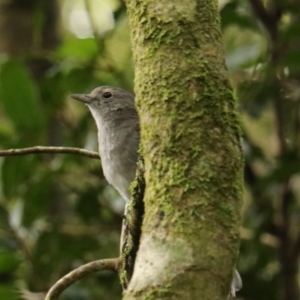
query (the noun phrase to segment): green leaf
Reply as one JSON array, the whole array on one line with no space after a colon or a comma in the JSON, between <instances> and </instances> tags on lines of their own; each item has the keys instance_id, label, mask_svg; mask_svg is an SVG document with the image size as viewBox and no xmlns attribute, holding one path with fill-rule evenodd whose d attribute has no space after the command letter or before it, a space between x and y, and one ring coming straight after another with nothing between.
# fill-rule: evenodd
<instances>
[{"instance_id":1,"label":"green leaf","mask_svg":"<svg viewBox=\"0 0 300 300\"><path fill-rule=\"evenodd\" d=\"M14 287L10 285L0 285L0 299L11 300L15 300L22 299L17 295L19 294L17 289Z\"/></svg>"},{"instance_id":2,"label":"green leaf","mask_svg":"<svg viewBox=\"0 0 300 300\"><path fill-rule=\"evenodd\" d=\"M0 253L0 274L3 274L11 272L17 269L20 263L20 259L16 256L16 254L12 252L3 251L1 252Z\"/></svg>"},{"instance_id":3,"label":"green leaf","mask_svg":"<svg viewBox=\"0 0 300 300\"><path fill-rule=\"evenodd\" d=\"M243 7L242 6L239 0L232 0L234 1L229 1L222 9L220 13L221 15L221 23L222 29L224 29L229 26L232 25L236 25L240 28L246 28L254 30L258 30L258 28L251 14L248 13L247 8Z\"/></svg>"},{"instance_id":4,"label":"green leaf","mask_svg":"<svg viewBox=\"0 0 300 300\"><path fill-rule=\"evenodd\" d=\"M79 93L89 92L97 86L99 85L99 80L96 80L93 73L93 66L89 65L83 68L73 68L69 69L65 76L66 76L66 82L68 89L74 93L78 92Z\"/></svg>"},{"instance_id":5,"label":"green leaf","mask_svg":"<svg viewBox=\"0 0 300 300\"><path fill-rule=\"evenodd\" d=\"M32 157L28 156L26 157L17 157L9 158L5 159L2 165L1 174L1 178L3 190L4 195L8 198L10 198L21 194L21 190L24 189L24 184L34 175L31 171L34 166Z\"/></svg>"},{"instance_id":6,"label":"green leaf","mask_svg":"<svg viewBox=\"0 0 300 300\"><path fill-rule=\"evenodd\" d=\"M243 66L244 67L250 64L251 65L256 62L261 52L261 48L260 45L246 45L244 46L236 47L236 48L228 53L227 52L226 58L226 62L229 69L232 70L238 69L242 67Z\"/></svg>"},{"instance_id":7,"label":"green leaf","mask_svg":"<svg viewBox=\"0 0 300 300\"><path fill-rule=\"evenodd\" d=\"M76 211L86 223L88 223L97 220L98 217L99 219L99 212L101 211L100 204L98 200L98 197L97 190L93 188L89 188L84 192L82 197L80 197L77 203L76 207ZM111 214L110 213L111 217L113 216L112 212ZM88 206L87 203L87 198L88 200Z\"/></svg>"},{"instance_id":8,"label":"green leaf","mask_svg":"<svg viewBox=\"0 0 300 300\"><path fill-rule=\"evenodd\" d=\"M5 207L3 203L0 202L0 227L3 231L3 229L6 230L9 228L9 223L8 219L9 219L8 211ZM0 243L0 247L1 247L1 243L3 240L3 236L2 239Z\"/></svg>"},{"instance_id":9,"label":"green leaf","mask_svg":"<svg viewBox=\"0 0 300 300\"><path fill-rule=\"evenodd\" d=\"M28 129L33 129L37 130L41 125L42 119L40 115L41 113L38 104L38 91L36 86L26 70L21 64L14 60L6 60L0 67L0 102L5 112L13 121L17 127Z\"/></svg>"},{"instance_id":10,"label":"green leaf","mask_svg":"<svg viewBox=\"0 0 300 300\"><path fill-rule=\"evenodd\" d=\"M96 42L95 39L90 38L84 39L73 39L75 38L67 40L60 48L59 47L58 53L64 57L70 58L70 57L83 60L87 60L92 58L96 56L98 52L98 47Z\"/></svg>"},{"instance_id":11,"label":"green leaf","mask_svg":"<svg viewBox=\"0 0 300 300\"><path fill-rule=\"evenodd\" d=\"M22 221L22 226L29 227L38 217L46 214L50 204L51 198L51 191L50 193L51 185L50 183L54 173L47 172L49 173L39 174L41 176L35 176L34 180L29 184L27 184L27 191L23 194L24 202L24 209Z\"/></svg>"}]
</instances>

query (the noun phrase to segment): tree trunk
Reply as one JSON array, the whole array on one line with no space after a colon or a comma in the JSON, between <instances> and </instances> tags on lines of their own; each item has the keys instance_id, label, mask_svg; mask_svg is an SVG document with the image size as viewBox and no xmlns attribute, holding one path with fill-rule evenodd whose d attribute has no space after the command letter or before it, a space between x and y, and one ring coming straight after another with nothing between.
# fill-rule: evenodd
<instances>
[{"instance_id":1,"label":"tree trunk","mask_svg":"<svg viewBox=\"0 0 300 300\"><path fill-rule=\"evenodd\" d=\"M139 250L132 279L123 299L227 299L231 280L238 253L240 216L243 183L242 179L243 165L240 143L240 129L234 99L225 64L219 22L218 10L216 1L204 0L183 0L179 1L167 0L127 0L128 10L132 34L132 40L136 79L135 84L136 99L141 120L142 152L144 156L146 188L145 195L145 213Z\"/></svg>"}]
</instances>

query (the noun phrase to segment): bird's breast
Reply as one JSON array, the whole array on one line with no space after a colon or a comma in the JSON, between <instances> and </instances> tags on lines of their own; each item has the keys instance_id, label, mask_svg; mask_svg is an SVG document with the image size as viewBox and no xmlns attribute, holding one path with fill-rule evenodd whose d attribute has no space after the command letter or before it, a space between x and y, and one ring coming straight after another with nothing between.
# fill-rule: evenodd
<instances>
[{"instance_id":1,"label":"bird's breast","mask_svg":"<svg viewBox=\"0 0 300 300\"><path fill-rule=\"evenodd\" d=\"M113 132L109 133L105 132L99 132L98 141L99 139L99 149L102 165L103 172L105 177L110 184L117 190L125 201L129 201L130 197L130 192L129 188L131 183L134 179L136 168L136 161L130 153L131 149L127 147L127 143L122 136L118 136ZM137 150L133 149L133 151L137 152Z\"/></svg>"}]
</instances>

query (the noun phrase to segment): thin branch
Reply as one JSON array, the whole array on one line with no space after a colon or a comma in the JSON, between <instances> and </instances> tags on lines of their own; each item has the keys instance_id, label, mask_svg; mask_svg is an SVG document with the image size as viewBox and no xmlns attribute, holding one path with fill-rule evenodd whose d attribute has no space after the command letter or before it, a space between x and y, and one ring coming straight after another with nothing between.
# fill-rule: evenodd
<instances>
[{"instance_id":1,"label":"thin branch","mask_svg":"<svg viewBox=\"0 0 300 300\"><path fill-rule=\"evenodd\" d=\"M294 261L298 261L300 253L300 231L299 231L296 238L294 245L294 246L291 252L291 256Z\"/></svg>"},{"instance_id":2,"label":"thin branch","mask_svg":"<svg viewBox=\"0 0 300 300\"><path fill-rule=\"evenodd\" d=\"M67 288L72 284L86 276L95 272L111 270L112 271L117 271L120 262L120 258L115 258L111 259L106 259L94 261L81 266L67 274L58 281L51 288L47 294L45 300L57 300L60 294Z\"/></svg>"},{"instance_id":3,"label":"thin branch","mask_svg":"<svg viewBox=\"0 0 300 300\"><path fill-rule=\"evenodd\" d=\"M104 48L104 44L103 41L97 31L97 26L94 21L92 15L92 8L89 0L85 0L83 1L88 17L89 21L92 31L93 36L96 43L98 47L99 53L102 53Z\"/></svg>"},{"instance_id":4,"label":"thin branch","mask_svg":"<svg viewBox=\"0 0 300 300\"><path fill-rule=\"evenodd\" d=\"M39 146L35 146L33 147L17 149L1 150L0 151L0 156L15 156L19 155L36 154L44 153L53 154L53 153L57 154L61 154L65 153L72 154L80 155L95 159L100 159L99 154L99 153L78 148L68 147L55 147Z\"/></svg>"},{"instance_id":5,"label":"thin branch","mask_svg":"<svg viewBox=\"0 0 300 300\"><path fill-rule=\"evenodd\" d=\"M260 0L249 0L249 2L250 2L254 12L262 23L270 35L272 40L275 41L277 38L278 34L277 21L273 14L265 8L264 3Z\"/></svg>"}]
</instances>

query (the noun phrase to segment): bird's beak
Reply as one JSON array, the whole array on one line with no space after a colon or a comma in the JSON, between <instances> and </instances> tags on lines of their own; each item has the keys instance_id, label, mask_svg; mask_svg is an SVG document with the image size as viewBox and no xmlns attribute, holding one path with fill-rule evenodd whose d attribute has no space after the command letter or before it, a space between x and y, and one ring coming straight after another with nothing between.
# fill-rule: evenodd
<instances>
[{"instance_id":1,"label":"bird's beak","mask_svg":"<svg viewBox=\"0 0 300 300\"><path fill-rule=\"evenodd\" d=\"M73 94L70 96L74 99L78 100L87 104L89 104L91 101L92 99L93 98L86 94Z\"/></svg>"}]
</instances>

